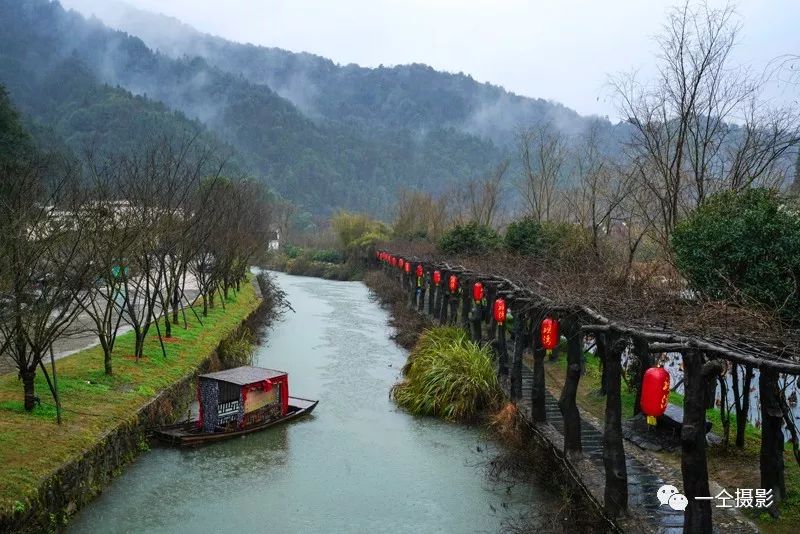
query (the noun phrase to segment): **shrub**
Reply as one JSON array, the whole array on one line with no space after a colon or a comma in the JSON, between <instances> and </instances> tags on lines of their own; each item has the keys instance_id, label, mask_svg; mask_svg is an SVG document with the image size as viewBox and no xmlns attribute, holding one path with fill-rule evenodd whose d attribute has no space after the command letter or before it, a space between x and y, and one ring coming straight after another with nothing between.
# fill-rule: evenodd
<instances>
[{"instance_id":1,"label":"shrub","mask_svg":"<svg viewBox=\"0 0 800 534\"><path fill-rule=\"evenodd\" d=\"M323 262L330 263L342 263L344 260L343 256L336 250L328 249L322 249L314 252L312 257L313 261Z\"/></svg>"},{"instance_id":2,"label":"shrub","mask_svg":"<svg viewBox=\"0 0 800 534\"><path fill-rule=\"evenodd\" d=\"M405 370L405 379L392 388L392 396L399 405L416 415L435 415L451 421L472 421L486 410L496 408L501 397L501 392L488 346L481 346L469 340L465 332L456 328L434 328L424 332L413 350Z\"/></svg>"},{"instance_id":3,"label":"shrub","mask_svg":"<svg viewBox=\"0 0 800 534\"><path fill-rule=\"evenodd\" d=\"M449 231L445 232L439 242L439 248L442 252L450 254L478 255L487 253L500 247L502 243L500 236L494 229L488 226L479 224L476 222L472 222L466 225L457 225Z\"/></svg>"},{"instance_id":4,"label":"shrub","mask_svg":"<svg viewBox=\"0 0 800 534\"><path fill-rule=\"evenodd\" d=\"M779 309L788 317L795 316L800 310L797 285L800 274L800 218L786 204L776 191L764 189L750 189L740 192L726 191L712 196L691 215L677 226L672 237L676 265L691 287L701 293L714 298L732 298L737 301L754 301L773 309Z\"/></svg>"},{"instance_id":5,"label":"shrub","mask_svg":"<svg viewBox=\"0 0 800 534\"><path fill-rule=\"evenodd\" d=\"M543 233L541 223L532 217L525 217L508 225L504 239L504 247L510 252L525 255L535 255L541 253L543 241Z\"/></svg>"}]
</instances>

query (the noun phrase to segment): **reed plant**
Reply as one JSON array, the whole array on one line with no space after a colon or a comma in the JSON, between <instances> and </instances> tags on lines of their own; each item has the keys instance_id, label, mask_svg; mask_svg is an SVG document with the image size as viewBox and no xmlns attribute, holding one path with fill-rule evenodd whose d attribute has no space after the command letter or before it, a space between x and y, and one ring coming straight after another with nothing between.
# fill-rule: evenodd
<instances>
[{"instance_id":1,"label":"reed plant","mask_svg":"<svg viewBox=\"0 0 800 534\"><path fill-rule=\"evenodd\" d=\"M485 413L496 409L502 396L489 346L481 346L471 341L463 330L456 328L432 328L424 332L415 346L403 371L404 379L392 388L392 396L397 403L414 415L431 415L441 417L446 420L464 422L473 421Z\"/></svg>"}]
</instances>

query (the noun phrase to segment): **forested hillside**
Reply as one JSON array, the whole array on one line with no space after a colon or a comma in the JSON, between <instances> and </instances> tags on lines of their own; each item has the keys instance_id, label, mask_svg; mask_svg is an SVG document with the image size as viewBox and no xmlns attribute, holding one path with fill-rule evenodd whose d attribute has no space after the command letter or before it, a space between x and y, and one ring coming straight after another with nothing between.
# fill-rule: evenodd
<instances>
[{"instance_id":1,"label":"forested hillside","mask_svg":"<svg viewBox=\"0 0 800 534\"><path fill-rule=\"evenodd\" d=\"M343 66L316 55L234 42L200 32L176 19L140 10L118 1L84 3L74 0L73 4L92 11L108 24L137 36L150 46L172 57L201 56L214 66L243 76L251 82L267 84L310 116L345 122L374 129L429 129L446 125L461 131L490 139L501 147L513 142L516 129L544 122L552 122L566 135L575 135L584 132L588 124L599 119L583 116L556 102L518 96L498 86L478 82L467 74L440 72L426 65L416 64L371 69L352 64ZM614 129L608 121L600 119L604 129L613 134Z\"/></svg>"},{"instance_id":2,"label":"forested hillside","mask_svg":"<svg viewBox=\"0 0 800 534\"><path fill-rule=\"evenodd\" d=\"M346 121L314 121L266 85L222 70L201 57L174 58L152 51L140 39L106 27L97 19L89 20L48 0L0 0L0 79L21 111L57 133L73 151L83 151L89 143L122 149L155 132L206 126L215 138L208 134L209 142L232 145L231 159L242 163L244 169L266 181L275 190L314 213L323 215L343 206L383 214L388 208L388 201L399 188L413 187L436 191L485 171L501 159L503 152L490 142L446 126L427 130L388 127L372 132Z\"/></svg>"}]
</instances>

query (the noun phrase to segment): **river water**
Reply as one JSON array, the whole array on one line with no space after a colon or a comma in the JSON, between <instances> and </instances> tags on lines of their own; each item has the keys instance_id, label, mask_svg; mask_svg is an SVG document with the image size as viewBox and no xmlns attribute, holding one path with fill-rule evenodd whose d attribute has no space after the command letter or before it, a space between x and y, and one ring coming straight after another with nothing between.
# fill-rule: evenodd
<instances>
[{"instance_id":1,"label":"river water","mask_svg":"<svg viewBox=\"0 0 800 534\"><path fill-rule=\"evenodd\" d=\"M163 532L326 532L496 532L521 514L532 511L532 502L545 509L552 500L541 487L525 485L499 485L488 482L484 465L496 449L480 429L444 423L431 418L413 418L396 407L389 398L389 389L398 377L407 353L392 342L387 313L371 300L367 288L359 282L337 282L275 274L297 313L290 313L276 325L256 354L256 365L289 371L291 395L321 400L310 418L234 440L189 451L157 447L142 455L89 506L78 513L69 526L70 533Z\"/></svg>"}]
</instances>

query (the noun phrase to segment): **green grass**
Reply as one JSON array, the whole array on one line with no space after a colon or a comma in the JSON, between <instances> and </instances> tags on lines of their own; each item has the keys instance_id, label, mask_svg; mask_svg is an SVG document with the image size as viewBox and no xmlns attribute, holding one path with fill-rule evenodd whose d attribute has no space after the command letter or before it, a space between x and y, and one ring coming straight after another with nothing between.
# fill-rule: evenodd
<instances>
[{"instance_id":1,"label":"green grass","mask_svg":"<svg viewBox=\"0 0 800 534\"><path fill-rule=\"evenodd\" d=\"M413 414L438 416L450 421L470 421L475 419L488 408L496 407L502 393L499 386L488 346L481 347L468 339L466 333L461 328L435 328L424 331L410 355L408 362L404 369L405 379L392 388L392 395L396 402Z\"/></svg>"},{"instance_id":2,"label":"green grass","mask_svg":"<svg viewBox=\"0 0 800 534\"><path fill-rule=\"evenodd\" d=\"M37 490L41 482L62 464L80 455L120 424L131 421L138 410L159 392L197 369L200 363L211 354L221 341L238 327L243 319L258 307L259 301L250 283L245 283L238 294L232 293L224 311L219 304L209 311L201 326L191 313L187 313L188 328L183 329L183 321L173 327L173 340L165 344L166 360L163 356L154 328L145 343L144 357L137 362L133 357L134 343L133 333L122 334L118 339L113 359L114 376L106 376L103 371L103 355L100 346L85 350L57 361L58 381L63 410L63 425L56 425L55 407L43 376L37 373L36 391L43 401L31 414L22 409L22 385L14 373L0 376L0 510L7 512L14 509L16 503L26 503Z\"/></svg>"}]
</instances>

